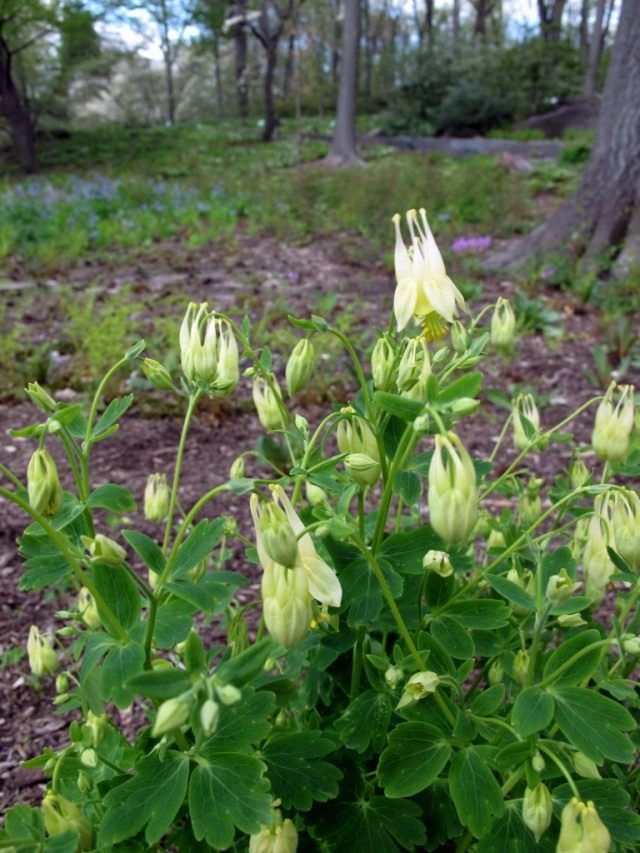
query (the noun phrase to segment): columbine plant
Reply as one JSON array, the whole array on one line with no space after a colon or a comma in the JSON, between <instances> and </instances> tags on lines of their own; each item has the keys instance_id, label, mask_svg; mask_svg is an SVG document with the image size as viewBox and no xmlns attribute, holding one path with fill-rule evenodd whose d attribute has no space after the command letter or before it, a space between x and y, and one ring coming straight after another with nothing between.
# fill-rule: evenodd
<instances>
[{"instance_id":1,"label":"columbine plant","mask_svg":"<svg viewBox=\"0 0 640 853\"><path fill-rule=\"evenodd\" d=\"M371 378L348 337L319 317L291 321L304 332L281 374L268 347L254 348L248 317L239 324L203 305L190 304L180 331L181 377L135 346L103 379L87 412L57 401L36 383L27 389L44 418L17 433L37 443L25 480L4 468L0 495L20 506L31 520L20 541L23 589L59 588L67 603L54 639L32 627L27 645L34 677L56 677L58 712L74 712L67 746L30 759L50 779L41 810L18 806L7 814L0 847L18 850L247 850L261 853L348 850L553 851L576 853L639 849L640 827L634 736L639 706L635 681L640 655L637 571L640 563L640 500L619 478L638 475L632 388L610 389L551 426L543 425L533 396L519 395L488 459L473 459L468 447L482 382L477 368L492 346L507 354L514 346L515 316L501 297L486 329L482 324L490 305L473 318L446 271L424 212L408 212L409 247L395 216L397 285L393 319L370 353ZM186 414L172 474L151 472L143 497L145 516L155 535L123 526L135 508L135 495L119 485L91 481L92 446L114 434L133 397L102 401L112 374L135 362L156 387L184 397ZM184 509L177 499L190 423L202 397L228 397L240 382L240 366L251 380L258 417L270 436L234 460L229 479L211 463L217 485ZM295 408L295 397L313 377L315 353L326 335L338 337L352 362L357 384L353 398L312 425ZM545 483L527 463L562 440L575 417L599 404L592 436L600 472L585 467L586 448L574 446L568 471ZM229 517L210 518L212 499L231 493L247 501L254 527L245 531ZM261 599L239 606L233 596L258 571ZM47 447L57 440L67 454L66 491ZM136 707L137 732L130 738L119 728L117 711ZM495 461L512 422L516 456L496 469ZM232 544L247 551L244 572L225 571ZM102 529L102 510L124 520L118 531ZM227 643L208 641L212 622ZM612 603L608 617L598 609L605 597Z\"/></svg>"}]
</instances>

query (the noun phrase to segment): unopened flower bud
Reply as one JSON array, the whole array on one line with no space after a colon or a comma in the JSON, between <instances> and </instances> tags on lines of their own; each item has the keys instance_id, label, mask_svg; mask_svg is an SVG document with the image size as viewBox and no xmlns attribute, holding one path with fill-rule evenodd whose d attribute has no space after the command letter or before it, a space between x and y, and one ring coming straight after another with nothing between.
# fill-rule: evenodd
<instances>
[{"instance_id":1,"label":"unopened flower bud","mask_svg":"<svg viewBox=\"0 0 640 853\"><path fill-rule=\"evenodd\" d=\"M308 339L301 339L295 346L288 360L285 373L287 389L290 398L292 397L305 387L309 382L313 374L315 363L315 351L312 342Z\"/></svg>"},{"instance_id":2,"label":"unopened flower bud","mask_svg":"<svg viewBox=\"0 0 640 853\"><path fill-rule=\"evenodd\" d=\"M92 743L94 747L98 746L102 740L106 732L108 725L107 717L103 714L98 715L90 710L87 714L85 725L90 734Z\"/></svg>"},{"instance_id":3,"label":"unopened flower bud","mask_svg":"<svg viewBox=\"0 0 640 853\"><path fill-rule=\"evenodd\" d=\"M405 686L402 696L396 707L398 709L415 703L427 696L435 692L440 681L439 677L435 672L429 671L423 671L415 674L411 677Z\"/></svg>"},{"instance_id":4,"label":"unopened flower bud","mask_svg":"<svg viewBox=\"0 0 640 853\"><path fill-rule=\"evenodd\" d=\"M514 446L519 450L525 450L534 444L539 435L540 429L540 415L532 394L520 394L515 399L512 410L514 439Z\"/></svg>"},{"instance_id":5,"label":"unopened flower bud","mask_svg":"<svg viewBox=\"0 0 640 853\"><path fill-rule=\"evenodd\" d=\"M30 459L27 469L27 484L29 503L33 510L46 516L55 516L60 509L63 501L63 493L55 463L49 452L45 448L34 451Z\"/></svg>"},{"instance_id":6,"label":"unopened flower bud","mask_svg":"<svg viewBox=\"0 0 640 853\"><path fill-rule=\"evenodd\" d=\"M303 437L305 441L309 438L309 423L306 417L298 413L294 417L294 421L296 429L300 432Z\"/></svg>"},{"instance_id":7,"label":"unopened flower bud","mask_svg":"<svg viewBox=\"0 0 640 853\"><path fill-rule=\"evenodd\" d=\"M502 682L504 675L504 669L501 662L498 660L494 660L490 666L488 674L488 681L491 686Z\"/></svg>"},{"instance_id":8,"label":"unopened flower bud","mask_svg":"<svg viewBox=\"0 0 640 853\"><path fill-rule=\"evenodd\" d=\"M42 807L45 828L48 835L53 837L64 833L71 832L77 833L79 837L77 849L83 851L93 849L93 829L79 807L74 803L48 790L43 800Z\"/></svg>"},{"instance_id":9,"label":"unopened flower bud","mask_svg":"<svg viewBox=\"0 0 640 853\"><path fill-rule=\"evenodd\" d=\"M200 710L200 720L204 734L209 737L215 730L219 721L220 709L218 703L211 699L207 699L203 704Z\"/></svg>"},{"instance_id":10,"label":"unopened flower bud","mask_svg":"<svg viewBox=\"0 0 640 853\"><path fill-rule=\"evenodd\" d=\"M557 620L559 625L564 628L570 628L579 627L586 624L586 622L578 612L573 614L563 614L559 615Z\"/></svg>"},{"instance_id":11,"label":"unopened flower bud","mask_svg":"<svg viewBox=\"0 0 640 853\"><path fill-rule=\"evenodd\" d=\"M469 345L469 337L467 331L461 321L457 320L454 320L450 329L451 345L456 353L461 354L467 350Z\"/></svg>"},{"instance_id":12,"label":"unopened flower bud","mask_svg":"<svg viewBox=\"0 0 640 853\"><path fill-rule=\"evenodd\" d=\"M431 525L447 545L460 545L466 542L474 529L478 515L478 502L475 470L471 458L457 435L449 432L444 435L436 435L436 446L430 465L428 499Z\"/></svg>"},{"instance_id":13,"label":"unopened flower bud","mask_svg":"<svg viewBox=\"0 0 640 853\"><path fill-rule=\"evenodd\" d=\"M53 412L55 409L57 404L51 395L37 382L33 382L28 384L25 390L32 402L44 412L48 414Z\"/></svg>"},{"instance_id":14,"label":"unopened flower bud","mask_svg":"<svg viewBox=\"0 0 640 853\"><path fill-rule=\"evenodd\" d=\"M512 352L515 338L515 316L509 300L501 296L497 301L492 317L490 330L491 334L491 344L506 355Z\"/></svg>"},{"instance_id":15,"label":"unopened flower bud","mask_svg":"<svg viewBox=\"0 0 640 853\"><path fill-rule=\"evenodd\" d=\"M561 828L556 850L556 853L607 853L610 847L611 839L609 831L602 822L592 801L585 804L574 797L563 809L561 817Z\"/></svg>"},{"instance_id":16,"label":"unopened flower bud","mask_svg":"<svg viewBox=\"0 0 640 853\"><path fill-rule=\"evenodd\" d=\"M80 763L84 766L90 769L96 768L98 764L98 759L96 751L92 748L83 749L80 755Z\"/></svg>"},{"instance_id":17,"label":"unopened flower bud","mask_svg":"<svg viewBox=\"0 0 640 853\"><path fill-rule=\"evenodd\" d=\"M551 823L552 815L552 801L550 791L544 783L541 782L532 789L527 787L525 791L523 800L522 817L524 824L532 831L537 843Z\"/></svg>"},{"instance_id":18,"label":"unopened flower bud","mask_svg":"<svg viewBox=\"0 0 640 853\"><path fill-rule=\"evenodd\" d=\"M260 531L264 547L267 553L276 563L287 568L291 568L295 566L298 555L298 541L284 510L274 502L264 503L260 518Z\"/></svg>"},{"instance_id":19,"label":"unopened flower bud","mask_svg":"<svg viewBox=\"0 0 640 853\"><path fill-rule=\"evenodd\" d=\"M77 604L78 615L87 627L96 630L100 628L102 624L98 611L96 603L91 593L86 587L82 587L78 593Z\"/></svg>"},{"instance_id":20,"label":"unopened flower bud","mask_svg":"<svg viewBox=\"0 0 640 853\"><path fill-rule=\"evenodd\" d=\"M539 495L532 495L526 492L519 499L517 511L518 519L523 526L528 527L538 521L542 512L542 503Z\"/></svg>"},{"instance_id":21,"label":"unopened flower bud","mask_svg":"<svg viewBox=\"0 0 640 853\"><path fill-rule=\"evenodd\" d=\"M462 397L455 400L450 404L449 408L453 415L464 416L474 413L480 406L480 401L477 400L470 397Z\"/></svg>"},{"instance_id":22,"label":"unopened flower bud","mask_svg":"<svg viewBox=\"0 0 640 853\"><path fill-rule=\"evenodd\" d=\"M413 431L418 435L421 435L429 431L431 424L431 417L425 413L417 416L414 420L412 426Z\"/></svg>"},{"instance_id":23,"label":"unopened flower bud","mask_svg":"<svg viewBox=\"0 0 640 853\"><path fill-rule=\"evenodd\" d=\"M562 569L559 574L555 574L550 577L547 584L546 593L546 597L551 604L555 605L560 604L567 600L575 592L579 585L572 580L565 569Z\"/></svg>"},{"instance_id":24,"label":"unopened flower bud","mask_svg":"<svg viewBox=\"0 0 640 853\"><path fill-rule=\"evenodd\" d=\"M269 430L275 430L284 428L283 409L284 405L274 376L272 379L273 387L261 377L255 377L253 384L253 400L255 405L259 420L264 429Z\"/></svg>"},{"instance_id":25,"label":"unopened flower bud","mask_svg":"<svg viewBox=\"0 0 640 853\"><path fill-rule=\"evenodd\" d=\"M374 385L377 390L387 391L392 386L395 360L395 354L392 345L386 337L380 337L377 341L373 349L371 357L371 365L373 381Z\"/></svg>"},{"instance_id":26,"label":"unopened flower bud","mask_svg":"<svg viewBox=\"0 0 640 853\"><path fill-rule=\"evenodd\" d=\"M493 549L504 548L506 543L505 542L504 533L500 530L492 527L487 538L487 549Z\"/></svg>"},{"instance_id":27,"label":"unopened flower bud","mask_svg":"<svg viewBox=\"0 0 640 853\"><path fill-rule=\"evenodd\" d=\"M230 684L224 685L216 685L215 690L218 697L222 704L229 706L236 704L242 699L242 693L238 688Z\"/></svg>"},{"instance_id":28,"label":"unopened flower bud","mask_svg":"<svg viewBox=\"0 0 640 853\"><path fill-rule=\"evenodd\" d=\"M170 491L167 481L166 475L162 473L154 473L149 476L145 487L144 498L144 515L147 520L154 523L160 523L165 520L168 512L170 497Z\"/></svg>"},{"instance_id":29,"label":"unopened flower bud","mask_svg":"<svg viewBox=\"0 0 640 853\"><path fill-rule=\"evenodd\" d=\"M60 673L56 678L55 684L56 694L62 694L67 692L69 688L69 679L67 673Z\"/></svg>"},{"instance_id":30,"label":"unopened flower bud","mask_svg":"<svg viewBox=\"0 0 640 853\"><path fill-rule=\"evenodd\" d=\"M81 770L78 774L76 782L78 789L82 793L87 793L91 790L92 786L91 778L85 771Z\"/></svg>"},{"instance_id":31,"label":"unopened flower bud","mask_svg":"<svg viewBox=\"0 0 640 853\"><path fill-rule=\"evenodd\" d=\"M27 651L30 668L34 675L39 676L54 673L58 667L59 663L58 656L52 647L50 638L40 633L36 626L31 626L27 644Z\"/></svg>"},{"instance_id":32,"label":"unopened flower bud","mask_svg":"<svg viewBox=\"0 0 640 853\"><path fill-rule=\"evenodd\" d=\"M611 524L616 551L625 561L632 570L640 570L640 499L637 493L628 488L614 491L611 514Z\"/></svg>"},{"instance_id":33,"label":"unopened flower bud","mask_svg":"<svg viewBox=\"0 0 640 853\"><path fill-rule=\"evenodd\" d=\"M324 505L327 501L327 496L323 489L315 484L307 480L305 483L305 491L306 497L310 505L315 507Z\"/></svg>"},{"instance_id":34,"label":"unopened flower bud","mask_svg":"<svg viewBox=\"0 0 640 853\"><path fill-rule=\"evenodd\" d=\"M240 455L233 461L230 467L229 476L230 480L241 479L245 476L245 462L244 455Z\"/></svg>"},{"instance_id":35,"label":"unopened flower bud","mask_svg":"<svg viewBox=\"0 0 640 853\"><path fill-rule=\"evenodd\" d=\"M392 690L395 689L404 677L404 672L399 666L389 666L384 673L384 678L386 683Z\"/></svg>"},{"instance_id":36,"label":"unopened flower bud","mask_svg":"<svg viewBox=\"0 0 640 853\"><path fill-rule=\"evenodd\" d=\"M93 562L108 565L121 565L126 558L126 550L112 539L102 534L97 533L94 537L81 536L81 540L91 556Z\"/></svg>"},{"instance_id":37,"label":"unopened flower bud","mask_svg":"<svg viewBox=\"0 0 640 853\"><path fill-rule=\"evenodd\" d=\"M449 577L453 572L453 568L449 556L446 552L434 550L430 550L423 556L423 568L427 571L431 571L443 577Z\"/></svg>"},{"instance_id":38,"label":"unopened flower bud","mask_svg":"<svg viewBox=\"0 0 640 853\"><path fill-rule=\"evenodd\" d=\"M345 457L344 462L346 470L355 482L362 486L374 486L379 478L381 470L380 464L376 460L364 453L351 453Z\"/></svg>"},{"instance_id":39,"label":"unopened flower bud","mask_svg":"<svg viewBox=\"0 0 640 853\"><path fill-rule=\"evenodd\" d=\"M640 654L640 636L628 635L623 636L622 644L623 650L627 653L631 655L635 655Z\"/></svg>"},{"instance_id":40,"label":"unopened flower bud","mask_svg":"<svg viewBox=\"0 0 640 853\"><path fill-rule=\"evenodd\" d=\"M152 730L151 737L158 738L169 732L182 726L188 720L190 709L190 701L184 697L178 697L165 700L158 709L155 721Z\"/></svg>"},{"instance_id":41,"label":"unopened flower bud","mask_svg":"<svg viewBox=\"0 0 640 853\"><path fill-rule=\"evenodd\" d=\"M397 387L400 394L407 399L422 403L426 401L427 384L432 371L428 350L424 337L420 337L407 340L399 365L396 380Z\"/></svg>"},{"instance_id":42,"label":"unopened flower bud","mask_svg":"<svg viewBox=\"0 0 640 853\"><path fill-rule=\"evenodd\" d=\"M160 390L176 390L169 372L166 367L156 360L149 358L144 358L142 361L142 369L145 376L152 384L156 388Z\"/></svg>"},{"instance_id":43,"label":"unopened flower bud","mask_svg":"<svg viewBox=\"0 0 640 853\"><path fill-rule=\"evenodd\" d=\"M366 420L355 414L351 408L347 407L341 410L347 416L339 422L336 432L336 439L340 453L353 454L361 453L366 455L377 462L380 461L378 445L374 433Z\"/></svg>"},{"instance_id":44,"label":"unopened flower bud","mask_svg":"<svg viewBox=\"0 0 640 853\"><path fill-rule=\"evenodd\" d=\"M298 842L298 834L294 824L289 818L282 821L281 815L277 811L278 819L273 827L263 826L259 832L250 836L249 845L249 853L296 853Z\"/></svg>"},{"instance_id":45,"label":"unopened flower bud","mask_svg":"<svg viewBox=\"0 0 640 853\"><path fill-rule=\"evenodd\" d=\"M574 768L577 774L584 778L597 780L602 778L596 764L583 753L578 751L573 754L572 759Z\"/></svg>"},{"instance_id":46,"label":"unopened flower bud","mask_svg":"<svg viewBox=\"0 0 640 853\"><path fill-rule=\"evenodd\" d=\"M180 330L180 345L182 369L186 379L191 383L202 383L212 396L224 396L234 389L239 379L239 357L237 344L230 325L227 321L212 315L208 310L207 303L198 304L190 303Z\"/></svg>"},{"instance_id":47,"label":"unopened flower bud","mask_svg":"<svg viewBox=\"0 0 640 853\"><path fill-rule=\"evenodd\" d=\"M513 675L514 679L520 686L524 686L528 677L530 662L529 653L525 650L519 650L515 656L513 664Z\"/></svg>"},{"instance_id":48,"label":"unopened flower bud","mask_svg":"<svg viewBox=\"0 0 640 853\"><path fill-rule=\"evenodd\" d=\"M592 438L592 445L597 456L604 461L615 462L624 460L628 454L630 438L634 423L634 387L630 385L619 386L620 397L614 408L613 399L616 384L612 382L606 392L597 410Z\"/></svg>"},{"instance_id":49,"label":"unopened flower bud","mask_svg":"<svg viewBox=\"0 0 640 853\"><path fill-rule=\"evenodd\" d=\"M541 753L537 749L531 761L532 767L536 772L541 773L545 769L546 765L545 761Z\"/></svg>"},{"instance_id":50,"label":"unopened flower bud","mask_svg":"<svg viewBox=\"0 0 640 853\"><path fill-rule=\"evenodd\" d=\"M575 457L572 461L569 467L569 477L572 489L576 489L580 488L588 483L591 477L591 473L583 461L580 457Z\"/></svg>"}]
</instances>

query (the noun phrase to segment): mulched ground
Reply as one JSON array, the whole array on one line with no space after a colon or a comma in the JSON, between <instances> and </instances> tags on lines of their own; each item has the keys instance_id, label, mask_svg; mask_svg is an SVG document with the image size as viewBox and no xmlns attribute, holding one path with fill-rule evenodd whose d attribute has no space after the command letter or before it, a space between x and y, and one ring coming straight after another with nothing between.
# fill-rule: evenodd
<instances>
[{"instance_id":1,"label":"mulched ground","mask_svg":"<svg viewBox=\"0 0 640 853\"><path fill-rule=\"evenodd\" d=\"M157 294L158 300L179 290L197 301L208 300L211 305L228 307L234 299L249 292L254 295L254 319L259 319L261 308L284 294L292 312L305 313L321 293L337 293L339 309L357 301L359 306L353 326L361 330L379 325L389 313L394 288L391 272L379 266L349 263L335 243L324 241L303 247L284 246L273 240L244 240L230 253L201 252L189 258L182 251L166 252L162 262L127 267L78 268L65 277L81 290L90 279L108 290L116 290L125 282ZM45 781L38 771L22 771L19 763L48 746L55 747L65 742L68 722L52 713L53 679L37 682L30 674L26 657L10 660L24 647L31 623L45 630L58 626L53 613L66 605L64 597L18 592L20 565L15 543L25 520L9 503L0 501L3 522L0 534L0 813L16 801L39 802ZM545 427L556 423L597 392L585 374L593 367L593 347L601 338L596 314L574 300L541 284L537 296L563 315L565 332L560 346L551 348L541 333L522 339L516 357L506 364L497 358L488 359L486 386L508 391L511 384L533 386L543 398L542 419ZM238 453L251 447L262 430L250 410L247 380L235 409L205 407L196 419L186 453L181 501L187 505L224 478ZM125 485L141 499L148 473L171 470L181 424L177 418L141 418L134 412L126 416L117 438L95 445L92 483L113 482ZM35 414L28 404L0 406L0 460L22 476L33 448L31 442L10 437L6 430L28 424ZM486 456L499 432L503 415L488 404L465 426L462 435L473 455ZM562 467L569 453L566 445L555 445L531 458L532 467L548 484ZM31 308L34 338L46 333L48 323L55 322L48 309L47 294L53 285L39 285ZM209 511L209 517L221 513L234 515L250 535L247 498L227 496ZM513 291L512 283L489 280L475 309ZM253 583L242 594L251 597L257 590L256 568L245 563L239 548L230 567L246 573ZM593 414L587 411L572 427L580 444L589 445ZM317 402L309 398L301 410L315 425L322 414ZM497 463L505 465L514 456L508 442ZM329 389L330 396L339 397L341 388ZM499 513L499 498L489 508ZM135 724L125 716L122 722L131 728ZM132 514L132 527L141 520Z\"/></svg>"}]
</instances>

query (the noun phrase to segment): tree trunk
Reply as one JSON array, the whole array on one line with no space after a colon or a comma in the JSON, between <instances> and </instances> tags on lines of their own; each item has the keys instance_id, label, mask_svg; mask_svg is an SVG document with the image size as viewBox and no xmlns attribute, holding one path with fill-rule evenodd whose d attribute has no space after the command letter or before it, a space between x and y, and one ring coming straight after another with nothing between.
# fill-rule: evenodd
<instances>
[{"instance_id":1,"label":"tree trunk","mask_svg":"<svg viewBox=\"0 0 640 853\"><path fill-rule=\"evenodd\" d=\"M370 12L370 4L369 0L362 0L362 11L364 54L364 72L363 91L365 104L368 109L371 106L372 94L373 52Z\"/></svg>"},{"instance_id":2,"label":"tree trunk","mask_svg":"<svg viewBox=\"0 0 640 853\"><path fill-rule=\"evenodd\" d=\"M224 100L221 74L220 53L219 36L214 32L213 37L214 76L215 74L217 117L222 119L224 116Z\"/></svg>"},{"instance_id":3,"label":"tree trunk","mask_svg":"<svg viewBox=\"0 0 640 853\"><path fill-rule=\"evenodd\" d=\"M335 12L333 32L333 38L331 54L331 78L334 86L338 85L340 58L340 44L342 31L340 15L341 9L341 0L335 0L334 6Z\"/></svg>"},{"instance_id":4,"label":"tree trunk","mask_svg":"<svg viewBox=\"0 0 640 853\"><path fill-rule=\"evenodd\" d=\"M265 123L262 138L262 142L269 142L273 140L274 134L278 123L276 114L273 87L277 62L277 50L278 38L269 40L265 47L266 55L266 61L264 79Z\"/></svg>"},{"instance_id":5,"label":"tree trunk","mask_svg":"<svg viewBox=\"0 0 640 853\"><path fill-rule=\"evenodd\" d=\"M560 39L561 33L561 24L566 0L542 0L538 0L538 7L541 35L544 42L556 42Z\"/></svg>"},{"instance_id":6,"label":"tree trunk","mask_svg":"<svg viewBox=\"0 0 640 853\"><path fill-rule=\"evenodd\" d=\"M637 82L640 77L640 4L635 0L623 0L612 58L605 86L595 142L579 187L573 197L565 201L551 219L525 238L490 259L490 266L500 268L521 266L538 253L571 253L575 259L582 258L581 267L591 269L601 264L605 255L615 249L624 265L640 261L640 242L634 230L640 220L640 102L637 91Z\"/></svg>"},{"instance_id":7,"label":"tree trunk","mask_svg":"<svg viewBox=\"0 0 640 853\"><path fill-rule=\"evenodd\" d=\"M460 0L453 0L452 15L452 34L453 52L454 56L457 56L459 51L460 35Z\"/></svg>"},{"instance_id":8,"label":"tree trunk","mask_svg":"<svg viewBox=\"0 0 640 853\"><path fill-rule=\"evenodd\" d=\"M247 118L249 115L249 104L247 70L247 61L248 41L245 27L240 25L235 27L234 34L234 67L236 91L237 109L239 118ZM247 7L246 0L238 0L236 7L238 15L246 15Z\"/></svg>"},{"instance_id":9,"label":"tree trunk","mask_svg":"<svg viewBox=\"0 0 640 853\"><path fill-rule=\"evenodd\" d=\"M592 99L595 95L598 71L602 49L602 36L603 30L606 0L597 0L596 17L589 45L587 67L583 87L583 93L585 98Z\"/></svg>"},{"instance_id":10,"label":"tree trunk","mask_svg":"<svg viewBox=\"0 0 640 853\"><path fill-rule=\"evenodd\" d=\"M166 95L166 107L167 109L166 116L168 124L175 125L175 116L176 108L174 82L173 67L173 60L169 53L166 53L164 57L165 71Z\"/></svg>"},{"instance_id":11,"label":"tree trunk","mask_svg":"<svg viewBox=\"0 0 640 853\"><path fill-rule=\"evenodd\" d=\"M336 122L331 148L325 162L329 165L358 164L362 163L356 151L356 112L360 15L360 0L344 0L345 15L343 26L342 52Z\"/></svg>"},{"instance_id":12,"label":"tree trunk","mask_svg":"<svg viewBox=\"0 0 640 853\"><path fill-rule=\"evenodd\" d=\"M425 26L426 28L427 44L430 51L433 47L434 25L434 10L435 0L425 0Z\"/></svg>"},{"instance_id":13,"label":"tree trunk","mask_svg":"<svg viewBox=\"0 0 640 853\"><path fill-rule=\"evenodd\" d=\"M291 86L294 74L295 40L295 33L293 30L289 36L287 44L287 52L284 70L283 79L282 95L285 100L287 100L291 93Z\"/></svg>"},{"instance_id":14,"label":"tree trunk","mask_svg":"<svg viewBox=\"0 0 640 853\"><path fill-rule=\"evenodd\" d=\"M33 124L27 107L14 81L12 70L12 54L4 39L0 38L0 111L11 128L14 146L22 170L26 173L31 173L37 170Z\"/></svg>"},{"instance_id":15,"label":"tree trunk","mask_svg":"<svg viewBox=\"0 0 640 853\"><path fill-rule=\"evenodd\" d=\"M582 59L585 65L587 65L589 52L589 22L590 0L582 0L580 21L579 30L579 48Z\"/></svg>"}]
</instances>

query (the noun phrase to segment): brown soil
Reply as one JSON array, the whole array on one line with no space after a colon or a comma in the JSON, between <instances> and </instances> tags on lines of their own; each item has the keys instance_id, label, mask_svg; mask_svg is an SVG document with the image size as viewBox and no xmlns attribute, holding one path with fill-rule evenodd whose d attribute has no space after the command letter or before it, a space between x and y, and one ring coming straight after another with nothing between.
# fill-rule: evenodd
<instances>
[{"instance_id":1,"label":"brown soil","mask_svg":"<svg viewBox=\"0 0 640 853\"><path fill-rule=\"evenodd\" d=\"M133 282L137 288L152 290L158 301L180 290L194 300L228 308L234 299L249 292L256 296L254 318L278 295L284 295L292 312L305 313L321 293L337 293L337 310L357 301L354 329L373 329L388 317L394 287L390 272L375 265L347 263L337 244L327 241L303 247L286 247L273 240L244 240L232 252L200 253L188 259L184 251L165 251L161 262L129 268L77 269L65 278L81 288L89 278L105 289L117 289L124 282ZM52 712L53 679L36 680L30 675L26 655L10 662L11 651L24 649L30 624L46 630L61 626L53 614L68 603L68 596L17 591L21 568L15 542L26 521L10 503L0 500L3 522L0 532L0 737L0 812L16 801L38 802L45 782L42 772L19 769L22 760L65 742L68 721ZM540 332L521 340L516 357L506 364L497 358L488 360L486 385L509 393L512 385L535 387L543 403L541 409L544 426L551 426L598 392L584 374L593 367L592 349L600 337L597 316L563 294L541 287L536 296L563 314L565 333L558 348L551 348ZM244 388L233 408L204 406L194 424L186 452L184 484L179 497L188 506L206 490L226 479L230 464L239 452L250 448L262 431L249 406L248 380L243 380ZM171 472L181 421L171 417L145 419L134 411L125 417L118 436L95 446L92 474L92 483L113 482L125 485L140 499L148 473L155 471ZM22 477L33 446L30 441L10 437L6 430L28 424L35 411L26 404L0 406L0 461ZM502 413L489 404L464 426L463 436L474 456L487 456L502 425ZM568 457L567 445L555 445L533 457L532 466L549 485ZM250 535L246 497L227 496L209 509L207 515L231 514ZM45 285L39 284L33 333L36 339L55 318L48 316ZM245 598L254 596L257 589L256 568L245 562L242 548L236 549L231 567L247 574L252 584L241 593ZM475 309L513 291L512 283L489 280ZM579 442L588 447L593 412L586 412L573 427ZM321 418L317 400L309 396L301 409L313 425ZM337 400L344 390L326 381L323 393ZM138 525L152 533L139 514L132 514L127 526ZM507 447L497 460L500 468L513 456ZM495 513L500 511L499 498L490 507Z\"/></svg>"}]
</instances>

